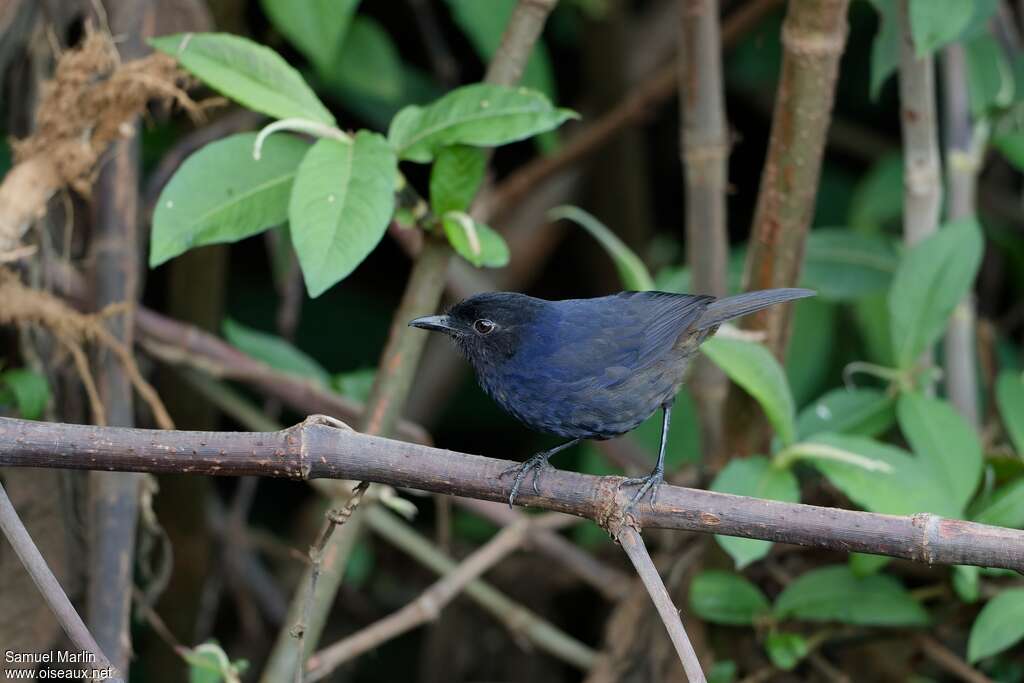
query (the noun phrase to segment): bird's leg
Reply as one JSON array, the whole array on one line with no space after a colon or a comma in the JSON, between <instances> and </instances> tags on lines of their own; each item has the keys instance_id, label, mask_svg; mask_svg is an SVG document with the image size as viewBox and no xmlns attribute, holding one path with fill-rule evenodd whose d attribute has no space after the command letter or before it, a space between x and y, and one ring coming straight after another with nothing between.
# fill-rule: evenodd
<instances>
[{"instance_id":1,"label":"bird's leg","mask_svg":"<svg viewBox=\"0 0 1024 683\"><path fill-rule=\"evenodd\" d=\"M643 497L650 489L651 499L650 504L652 509L656 501L658 488L664 480L664 461L671 416L672 403L670 402L662 405L663 412L662 431L657 463L654 469L648 476L628 478L621 482L619 487L630 485L639 485L638 489L624 509L623 513L627 514Z\"/></svg>"},{"instance_id":2,"label":"bird's leg","mask_svg":"<svg viewBox=\"0 0 1024 683\"><path fill-rule=\"evenodd\" d=\"M512 507L523 480L528 472L534 470L533 488L535 493L539 493L538 483L539 469L548 466L548 460L555 454L580 442L581 438L577 438L550 449L538 453L519 465L508 468L499 476L503 477L515 472L515 477L509 497L509 506Z\"/></svg>"}]
</instances>

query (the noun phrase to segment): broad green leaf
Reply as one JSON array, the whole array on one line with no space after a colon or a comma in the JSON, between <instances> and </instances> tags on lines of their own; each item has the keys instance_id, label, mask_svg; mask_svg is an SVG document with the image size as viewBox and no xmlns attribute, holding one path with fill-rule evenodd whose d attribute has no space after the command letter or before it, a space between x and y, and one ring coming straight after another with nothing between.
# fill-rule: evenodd
<instances>
[{"instance_id":1,"label":"broad green leaf","mask_svg":"<svg viewBox=\"0 0 1024 683\"><path fill-rule=\"evenodd\" d=\"M780 669L790 671L811 651L806 639L802 635L795 633L774 632L769 634L765 641L765 648L773 664Z\"/></svg>"},{"instance_id":2,"label":"broad green leaf","mask_svg":"<svg viewBox=\"0 0 1024 683\"><path fill-rule=\"evenodd\" d=\"M879 29L872 43L871 54L870 83L870 96L872 100L877 101L883 86L886 82L896 71L899 62L901 33L896 7L896 0L871 0L871 4L875 7L879 15Z\"/></svg>"},{"instance_id":3,"label":"broad green leaf","mask_svg":"<svg viewBox=\"0 0 1024 683\"><path fill-rule=\"evenodd\" d=\"M848 219L850 226L856 231L868 233L880 233L887 226L898 222L903 212L903 160L900 154L891 153L884 156L875 163L857 185L851 198Z\"/></svg>"},{"instance_id":4,"label":"broad green leaf","mask_svg":"<svg viewBox=\"0 0 1024 683\"><path fill-rule=\"evenodd\" d=\"M848 560L848 564L851 570L856 576L861 577L877 573L886 565L890 562L892 558L885 556L876 555L865 553L850 553Z\"/></svg>"},{"instance_id":5,"label":"broad green leaf","mask_svg":"<svg viewBox=\"0 0 1024 683\"><path fill-rule=\"evenodd\" d=\"M774 612L779 619L793 618L811 621L835 621L848 624L868 626L919 626L929 624L928 614L893 577L881 574L858 577L844 564L817 569L807 572L788 585L775 601Z\"/></svg>"},{"instance_id":6,"label":"broad green leaf","mask_svg":"<svg viewBox=\"0 0 1024 683\"><path fill-rule=\"evenodd\" d=\"M483 61L489 62L497 51L509 19L516 4L516 0L490 0L483 2L476 0L446 0L457 25L469 39L477 53ZM524 69L521 80L522 85L539 91L553 98L555 94L555 82L548 53L542 41L537 41L534 46Z\"/></svg>"},{"instance_id":7,"label":"broad green leaf","mask_svg":"<svg viewBox=\"0 0 1024 683\"><path fill-rule=\"evenodd\" d=\"M716 337L707 340L700 349L737 384L758 401L783 444L788 445L795 441L795 406L784 372L776 359L763 345L735 339Z\"/></svg>"},{"instance_id":8,"label":"broad green leaf","mask_svg":"<svg viewBox=\"0 0 1024 683\"><path fill-rule=\"evenodd\" d=\"M964 565L955 565L952 569L952 584L957 595L961 600L967 603L973 603L977 601L980 596L980 568L976 566Z\"/></svg>"},{"instance_id":9,"label":"broad green leaf","mask_svg":"<svg viewBox=\"0 0 1024 683\"><path fill-rule=\"evenodd\" d=\"M884 392L873 389L853 389L835 388L803 409L798 416L796 425L798 438L803 439L822 432L842 433L872 437L882 434L895 422L894 399Z\"/></svg>"},{"instance_id":10,"label":"broad green leaf","mask_svg":"<svg viewBox=\"0 0 1024 683\"><path fill-rule=\"evenodd\" d=\"M180 654L188 665L190 683L240 683L242 674L248 667L248 662L244 660L231 661L220 645L213 641L209 641L192 648L181 648Z\"/></svg>"},{"instance_id":11,"label":"broad green leaf","mask_svg":"<svg viewBox=\"0 0 1024 683\"><path fill-rule=\"evenodd\" d=\"M1007 161L1020 171L1024 171L1024 132L1015 132L996 136L993 140L993 144L997 148Z\"/></svg>"},{"instance_id":12,"label":"broad green leaf","mask_svg":"<svg viewBox=\"0 0 1024 683\"><path fill-rule=\"evenodd\" d=\"M654 289L654 283L646 266L637 254L607 227L591 214L577 207L565 205L550 210L547 214L548 219L552 221L567 219L581 226L595 238L613 260L624 288L636 291L645 291Z\"/></svg>"},{"instance_id":13,"label":"broad green leaf","mask_svg":"<svg viewBox=\"0 0 1024 683\"><path fill-rule=\"evenodd\" d=\"M388 139L400 158L423 163L430 162L441 148L455 144L463 144L487 147L501 145L528 138L541 132L554 129L569 119L579 117L574 111L554 107L545 95L525 87L513 88L482 83L464 86L454 90L427 106L410 106L401 110L392 121L388 134Z\"/></svg>"},{"instance_id":14,"label":"broad green leaf","mask_svg":"<svg viewBox=\"0 0 1024 683\"><path fill-rule=\"evenodd\" d=\"M946 225L935 234L921 241L906 252L893 279L889 295L889 307L893 348L896 359L901 368L912 367L921 353L939 337L956 305L971 288L981 259L983 244L980 227L975 219L966 219Z\"/></svg>"},{"instance_id":15,"label":"broad green leaf","mask_svg":"<svg viewBox=\"0 0 1024 683\"><path fill-rule=\"evenodd\" d=\"M989 31L989 24L992 17L998 8L1000 0L973 0L974 9L972 17L968 24L957 39L962 42L970 41L980 35Z\"/></svg>"},{"instance_id":16,"label":"broad green leaf","mask_svg":"<svg viewBox=\"0 0 1024 683\"><path fill-rule=\"evenodd\" d=\"M711 490L719 492L787 502L799 502L800 494L798 482L790 469L776 467L764 456L753 456L747 458L733 459L717 475L711 485ZM770 541L716 535L716 540L735 562L738 570L766 556L772 545Z\"/></svg>"},{"instance_id":17,"label":"broad green leaf","mask_svg":"<svg viewBox=\"0 0 1024 683\"><path fill-rule=\"evenodd\" d=\"M924 57L953 41L967 28L974 14L974 0L909 0L909 18L912 37L917 55Z\"/></svg>"},{"instance_id":18,"label":"broad green leaf","mask_svg":"<svg viewBox=\"0 0 1024 683\"><path fill-rule=\"evenodd\" d=\"M983 523L1011 528L1024 528L1024 476L1007 483L979 501L976 512L972 516L972 520Z\"/></svg>"},{"instance_id":19,"label":"broad green leaf","mask_svg":"<svg viewBox=\"0 0 1024 683\"><path fill-rule=\"evenodd\" d=\"M296 177L289 207L290 230L310 296L314 298L351 273L377 245L385 233L393 212L396 171L396 158L383 136L363 130L348 142L322 138L315 143L301 163Z\"/></svg>"},{"instance_id":20,"label":"broad green leaf","mask_svg":"<svg viewBox=\"0 0 1024 683\"><path fill-rule=\"evenodd\" d=\"M507 265L510 256L508 247L501 235L485 224L476 221L466 213L458 211L450 211L443 216L442 223L446 237L454 250L461 256L477 267L501 268Z\"/></svg>"},{"instance_id":21,"label":"broad green leaf","mask_svg":"<svg viewBox=\"0 0 1024 683\"><path fill-rule=\"evenodd\" d=\"M952 517L960 514L945 483L930 467L901 449L863 437L834 434L819 434L811 439L810 444L822 444L865 459L869 462L884 465L885 469L864 466L838 457L817 456L812 452L800 455L800 459L812 464L852 501L868 511L892 514L909 514L928 512Z\"/></svg>"},{"instance_id":22,"label":"broad green leaf","mask_svg":"<svg viewBox=\"0 0 1024 683\"><path fill-rule=\"evenodd\" d=\"M360 402L365 402L368 398L376 376L376 368L365 368L357 370L336 374L331 377L331 387L339 394Z\"/></svg>"},{"instance_id":23,"label":"broad green leaf","mask_svg":"<svg viewBox=\"0 0 1024 683\"><path fill-rule=\"evenodd\" d=\"M430 182L430 206L435 215L443 215L449 211L467 211L483 180L486 168L486 155L481 149L463 145L454 145L440 150L431 169Z\"/></svg>"},{"instance_id":24,"label":"broad green leaf","mask_svg":"<svg viewBox=\"0 0 1024 683\"><path fill-rule=\"evenodd\" d=\"M665 465L667 471L673 471L685 464L698 462L700 458L700 430L695 402L688 390L683 390L677 395L673 408L666 448ZM662 418L661 411L657 411L629 434L633 439L650 454L651 462L656 458L661 439Z\"/></svg>"},{"instance_id":25,"label":"broad green leaf","mask_svg":"<svg viewBox=\"0 0 1024 683\"><path fill-rule=\"evenodd\" d=\"M996 387L996 396L1000 414L1006 431L1018 454L1024 458L1024 374L1005 371L998 376Z\"/></svg>"},{"instance_id":26,"label":"broad green leaf","mask_svg":"<svg viewBox=\"0 0 1024 683\"><path fill-rule=\"evenodd\" d=\"M1014 75L1000 45L991 34L984 33L963 45L967 72L967 80L971 112L974 117L981 118L989 115L994 111L1008 106L1013 102L1015 87Z\"/></svg>"},{"instance_id":27,"label":"broad green leaf","mask_svg":"<svg viewBox=\"0 0 1024 683\"><path fill-rule=\"evenodd\" d=\"M735 662L731 660L719 660L714 663L707 674L707 683L734 683L737 677L737 666Z\"/></svg>"},{"instance_id":28,"label":"broad green leaf","mask_svg":"<svg viewBox=\"0 0 1024 683\"><path fill-rule=\"evenodd\" d=\"M344 42L360 0L268 0L260 0L263 9L276 29L301 51L320 72L324 73L338 66L339 50Z\"/></svg>"},{"instance_id":29,"label":"broad green leaf","mask_svg":"<svg viewBox=\"0 0 1024 683\"><path fill-rule=\"evenodd\" d=\"M265 140L260 160L253 160L254 133L243 133L208 144L186 159L162 191L154 210L149 259L149 267L155 267L196 246L240 240L286 221L289 195L300 162L310 147L300 139L289 135L273 135Z\"/></svg>"},{"instance_id":30,"label":"broad green leaf","mask_svg":"<svg viewBox=\"0 0 1024 683\"><path fill-rule=\"evenodd\" d=\"M224 320L222 328L225 339L236 348L278 370L312 380L326 387L330 382L330 377L326 370L314 359L280 337L251 328L229 318Z\"/></svg>"},{"instance_id":31,"label":"broad green leaf","mask_svg":"<svg viewBox=\"0 0 1024 683\"><path fill-rule=\"evenodd\" d=\"M790 341L786 348L783 366L795 405L804 405L834 383L834 359L839 347L837 340L840 329L840 305L831 301L814 297L787 304L793 306Z\"/></svg>"},{"instance_id":32,"label":"broad green leaf","mask_svg":"<svg viewBox=\"0 0 1024 683\"><path fill-rule=\"evenodd\" d=\"M277 53L246 38L224 33L186 33L154 38L149 41L153 47L176 58L182 66L218 92L250 109L277 118L302 118L333 126L335 120L298 73Z\"/></svg>"},{"instance_id":33,"label":"broad green leaf","mask_svg":"<svg viewBox=\"0 0 1024 683\"><path fill-rule=\"evenodd\" d=\"M391 38L381 25L369 17L357 15L352 22L336 63L329 66L327 78L336 81L341 88L349 88L359 94L386 101L393 101L401 97L404 87L405 74L399 53Z\"/></svg>"},{"instance_id":34,"label":"broad green leaf","mask_svg":"<svg viewBox=\"0 0 1024 683\"><path fill-rule=\"evenodd\" d=\"M769 611L768 600L758 587L739 574L725 571L710 570L701 572L692 581L689 594L689 604L694 613L704 619L713 623L732 625L752 625L759 616Z\"/></svg>"},{"instance_id":35,"label":"broad green leaf","mask_svg":"<svg viewBox=\"0 0 1024 683\"><path fill-rule=\"evenodd\" d=\"M344 571L344 582L354 588L358 589L365 585L373 571L376 559L372 544L367 540L366 536L361 536L352 546Z\"/></svg>"},{"instance_id":36,"label":"broad green leaf","mask_svg":"<svg viewBox=\"0 0 1024 683\"><path fill-rule=\"evenodd\" d=\"M981 478L982 468L982 447L976 432L949 403L914 392L901 394L897 406L897 413L901 430L914 451L918 460L929 465L951 494L958 509L961 513L973 495Z\"/></svg>"},{"instance_id":37,"label":"broad green leaf","mask_svg":"<svg viewBox=\"0 0 1024 683\"><path fill-rule=\"evenodd\" d=\"M887 289L899 263L897 254L891 240L881 235L871 235L844 229L814 229L808 236L801 279L802 285L817 290L819 297L835 301L848 301Z\"/></svg>"},{"instance_id":38,"label":"broad green leaf","mask_svg":"<svg viewBox=\"0 0 1024 683\"><path fill-rule=\"evenodd\" d=\"M1024 587L1004 590L986 604L979 614L971 629L967 647L968 660L973 663L1008 649L1024 638Z\"/></svg>"},{"instance_id":39,"label":"broad green leaf","mask_svg":"<svg viewBox=\"0 0 1024 683\"><path fill-rule=\"evenodd\" d=\"M18 410L19 415L24 419L33 420L40 419L50 399L50 392L47 380L44 376L30 370L22 368L5 370L0 375L0 382L5 394L8 390Z\"/></svg>"}]
</instances>

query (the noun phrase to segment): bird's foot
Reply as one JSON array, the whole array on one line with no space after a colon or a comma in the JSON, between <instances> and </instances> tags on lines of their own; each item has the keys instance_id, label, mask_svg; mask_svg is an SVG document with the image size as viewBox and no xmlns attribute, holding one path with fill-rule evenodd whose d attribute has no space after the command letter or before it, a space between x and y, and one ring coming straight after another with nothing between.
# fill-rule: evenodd
<instances>
[{"instance_id":1,"label":"bird's foot","mask_svg":"<svg viewBox=\"0 0 1024 683\"><path fill-rule=\"evenodd\" d=\"M538 481L540 474L540 470L551 467L547 460L551 455L547 452L542 452L537 454L520 464L506 469L499 476L503 478L514 473L515 477L513 482L508 500L510 509L512 508L522 484L526 476L530 471L534 471L532 486L535 493L539 495Z\"/></svg>"},{"instance_id":2,"label":"bird's foot","mask_svg":"<svg viewBox=\"0 0 1024 683\"><path fill-rule=\"evenodd\" d=\"M650 507L653 510L657 497L658 489L664 481L664 468L658 467L646 477L633 477L624 479L619 485L620 489L626 486L638 486L638 489L623 510L623 516L628 515L649 490L651 494L650 501Z\"/></svg>"}]
</instances>

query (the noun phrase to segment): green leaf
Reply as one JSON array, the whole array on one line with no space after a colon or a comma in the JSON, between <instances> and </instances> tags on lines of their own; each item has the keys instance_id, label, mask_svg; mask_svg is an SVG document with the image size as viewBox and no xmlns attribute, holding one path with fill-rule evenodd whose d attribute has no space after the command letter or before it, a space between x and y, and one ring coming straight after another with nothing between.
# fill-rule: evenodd
<instances>
[{"instance_id":1,"label":"green leaf","mask_svg":"<svg viewBox=\"0 0 1024 683\"><path fill-rule=\"evenodd\" d=\"M789 671L795 668L799 662L811 651L807 641L802 635L795 633L789 633L773 632L768 635L765 642L765 648L773 664L780 669Z\"/></svg>"},{"instance_id":2,"label":"green leaf","mask_svg":"<svg viewBox=\"0 0 1024 683\"><path fill-rule=\"evenodd\" d=\"M246 38L224 33L187 33L150 39L149 43L156 49L175 57L182 66L218 92L250 109L277 118L302 118L330 125L336 123L333 115L326 109L296 70L275 52Z\"/></svg>"},{"instance_id":3,"label":"green leaf","mask_svg":"<svg viewBox=\"0 0 1024 683\"><path fill-rule=\"evenodd\" d=\"M736 680L737 674L737 666L735 662L731 660L719 660L714 663L707 675L707 683L732 683Z\"/></svg>"},{"instance_id":4,"label":"green leaf","mask_svg":"<svg viewBox=\"0 0 1024 683\"><path fill-rule=\"evenodd\" d=\"M334 391L348 398L364 403L368 398L376 376L376 368L364 368L357 370L336 374L331 377L331 385Z\"/></svg>"},{"instance_id":5,"label":"green leaf","mask_svg":"<svg viewBox=\"0 0 1024 683\"><path fill-rule=\"evenodd\" d=\"M330 64L324 76L330 80L336 80L339 87L348 88L362 95L386 101L393 101L403 96L405 74L399 52L388 34L378 22L366 16L356 16L352 22L336 64Z\"/></svg>"},{"instance_id":6,"label":"green leaf","mask_svg":"<svg viewBox=\"0 0 1024 683\"><path fill-rule=\"evenodd\" d=\"M1024 588L1004 590L986 604L979 614L971 629L967 648L968 660L973 663L1003 651L1019 642L1024 636Z\"/></svg>"},{"instance_id":7,"label":"green leaf","mask_svg":"<svg viewBox=\"0 0 1024 683\"><path fill-rule=\"evenodd\" d=\"M50 399L50 392L47 380L44 376L30 370L21 368L4 371L0 375L0 382L5 390L10 392L20 415L23 419L32 420L40 419Z\"/></svg>"},{"instance_id":8,"label":"green leaf","mask_svg":"<svg viewBox=\"0 0 1024 683\"><path fill-rule=\"evenodd\" d=\"M1005 108L1013 102L1015 87L1015 79L1009 63L996 39L991 34L983 33L964 45L968 90L972 115L976 118L982 118L989 115L995 110Z\"/></svg>"},{"instance_id":9,"label":"green leaf","mask_svg":"<svg viewBox=\"0 0 1024 683\"><path fill-rule=\"evenodd\" d=\"M528 138L541 132L554 129L570 118L579 118L574 111L554 107L544 94L524 87L512 88L481 83L459 87L427 106L410 106L401 110L392 121L387 137L400 158L423 163L430 162L441 148L455 144L463 144L486 147L497 146Z\"/></svg>"},{"instance_id":10,"label":"green leaf","mask_svg":"<svg viewBox=\"0 0 1024 683\"><path fill-rule=\"evenodd\" d=\"M850 226L859 232L876 233L880 232L887 226L898 222L903 213L903 160L901 154L887 154L874 164L857 185L851 198L848 219Z\"/></svg>"},{"instance_id":11,"label":"green leaf","mask_svg":"<svg viewBox=\"0 0 1024 683\"><path fill-rule=\"evenodd\" d=\"M809 571L790 583L775 601L774 612L779 619L793 618L811 621L835 621L848 624L868 626L920 626L929 624L929 616L896 579L880 573L858 578L847 566L837 565Z\"/></svg>"},{"instance_id":12,"label":"green leaf","mask_svg":"<svg viewBox=\"0 0 1024 683\"><path fill-rule=\"evenodd\" d=\"M1024 132L1015 132L996 136L993 140L993 144L1005 158L1012 165L1019 171L1024 171Z\"/></svg>"},{"instance_id":13,"label":"green leaf","mask_svg":"<svg viewBox=\"0 0 1024 683\"><path fill-rule=\"evenodd\" d=\"M365 536L361 536L353 545L345 567L343 579L345 583L357 589L363 587L372 574L376 560L373 547L368 541Z\"/></svg>"},{"instance_id":14,"label":"green leaf","mask_svg":"<svg viewBox=\"0 0 1024 683\"><path fill-rule=\"evenodd\" d=\"M841 433L873 437L884 433L895 422L894 399L881 391L873 389L853 389L835 388L803 409L798 416L796 425L798 438L804 439L818 433L826 432Z\"/></svg>"},{"instance_id":15,"label":"green leaf","mask_svg":"<svg viewBox=\"0 0 1024 683\"><path fill-rule=\"evenodd\" d=\"M962 565L955 565L952 569L952 582L955 592L961 600L967 603L973 603L977 601L980 596L980 568L976 566Z\"/></svg>"},{"instance_id":16,"label":"green leaf","mask_svg":"<svg viewBox=\"0 0 1024 683\"><path fill-rule=\"evenodd\" d=\"M466 213L458 211L450 211L443 216L442 223L446 237L454 250L461 256L477 267L501 268L507 265L510 256L508 247L501 235L485 224L476 221Z\"/></svg>"},{"instance_id":17,"label":"green leaf","mask_svg":"<svg viewBox=\"0 0 1024 683\"><path fill-rule=\"evenodd\" d=\"M709 622L730 625L752 625L759 616L769 611L768 600L758 587L740 575L726 571L710 570L699 573L692 581L689 594L689 604L694 613Z\"/></svg>"},{"instance_id":18,"label":"green leaf","mask_svg":"<svg viewBox=\"0 0 1024 683\"><path fill-rule=\"evenodd\" d=\"M310 296L316 297L352 272L376 246L384 235L393 212L397 161L386 140L380 135L363 130L348 142L322 138L314 144L300 165L292 193L289 210L292 237Z\"/></svg>"},{"instance_id":19,"label":"green leaf","mask_svg":"<svg viewBox=\"0 0 1024 683\"><path fill-rule=\"evenodd\" d=\"M967 28L974 14L974 0L909 0L909 18L912 37L918 57L924 57L953 41Z\"/></svg>"},{"instance_id":20,"label":"green leaf","mask_svg":"<svg viewBox=\"0 0 1024 683\"><path fill-rule=\"evenodd\" d=\"M1014 480L997 489L978 503L977 510L972 516L973 520L982 523L1011 528L1024 528L1024 476Z\"/></svg>"},{"instance_id":21,"label":"green leaf","mask_svg":"<svg viewBox=\"0 0 1024 683\"><path fill-rule=\"evenodd\" d=\"M194 247L215 243L234 242L286 221L289 196L297 169L309 145L298 138L288 135L274 135L264 141L260 161L252 159L256 133L243 133L208 144L187 158L162 191L154 210L149 259L149 267L155 267Z\"/></svg>"},{"instance_id":22,"label":"green leaf","mask_svg":"<svg viewBox=\"0 0 1024 683\"><path fill-rule=\"evenodd\" d=\"M971 288L981 259L983 243L980 227L975 219L966 219L946 225L935 234L923 240L908 250L902 259L891 286L889 300L893 349L900 368L912 368L921 353L941 335L956 305Z\"/></svg>"},{"instance_id":23,"label":"green leaf","mask_svg":"<svg viewBox=\"0 0 1024 683\"><path fill-rule=\"evenodd\" d=\"M344 60L338 60L339 49L343 44L360 0L303 0L299 2L292 0L261 0L261 5L274 27L302 52L321 73L326 73Z\"/></svg>"},{"instance_id":24,"label":"green leaf","mask_svg":"<svg viewBox=\"0 0 1024 683\"><path fill-rule=\"evenodd\" d=\"M891 367L895 366L890 316L888 303L889 293L869 296L854 302L853 309L858 331L863 341L867 355L867 360L885 367Z\"/></svg>"},{"instance_id":25,"label":"green leaf","mask_svg":"<svg viewBox=\"0 0 1024 683\"><path fill-rule=\"evenodd\" d=\"M711 490L719 492L789 502L800 502L800 493L798 483L792 472L787 468L774 467L768 459L762 456L753 456L747 458L733 459L717 475L711 485ZM772 545L770 541L716 535L716 541L733 559L738 570L766 556Z\"/></svg>"},{"instance_id":26,"label":"green leaf","mask_svg":"<svg viewBox=\"0 0 1024 683\"><path fill-rule=\"evenodd\" d=\"M864 437L833 434L821 434L811 438L810 444L822 444L884 466L884 470L866 467L834 457L821 457L811 452L800 454L800 459L811 463L851 500L868 511L892 514L909 514L928 512L952 517L960 514L945 484L929 466L902 450Z\"/></svg>"},{"instance_id":27,"label":"green leaf","mask_svg":"<svg viewBox=\"0 0 1024 683\"><path fill-rule=\"evenodd\" d=\"M784 372L776 359L763 345L740 340L717 337L707 340L700 349L737 384L758 401L783 444L788 445L795 441L795 406Z\"/></svg>"},{"instance_id":28,"label":"green leaf","mask_svg":"<svg viewBox=\"0 0 1024 683\"><path fill-rule=\"evenodd\" d=\"M833 384L836 353L838 349L837 338L840 332L840 306L833 302L815 297L793 302L793 310L790 339L785 352L783 366L795 405L804 405Z\"/></svg>"},{"instance_id":29,"label":"green leaf","mask_svg":"<svg viewBox=\"0 0 1024 683\"><path fill-rule=\"evenodd\" d=\"M901 394L896 408L901 430L920 461L929 465L948 491L952 493L953 501L961 513L972 497L980 480L982 471L982 448L977 433L951 405L944 401L927 397L915 392Z\"/></svg>"},{"instance_id":30,"label":"green leaf","mask_svg":"<svg viewBox=\"0 0 1024 683\"><path fill-rule=\"evenodd\" d=\"M483 61L489 62L497 51L509 19L516 4L516 0L490 0L483 2L476 0L448 0L447 3L458 26L469 39L477 53ZM549 55L542 41L538 40L534 46L524 69L521 80L522 85L535 89L551 97L555 96L555 81Z\"/></svg>"},{"instance_id":31,"label":"green leaf","mask_svg":"<svg viewBox=\"0 0 1024 683\"><path fill-rule=\"evenodd\" d=\"M887 289L899 263L897 254L891 240L881 235L871 235L844 229L814 229L808 236L801 280L803 286L817 290L819 297L835 301L848 301Z\"/></svg>"},{"instance_id":32,"label":"green leaf","mask_svg":"<svg viewBox=\"0 0 1024 683\"><path fill-rule=\"evenodd\" d=\"M242 660L230 661L227 655L218 643L214 641L208 641L194 648L181 648L181 655L189 666L189 683L240 683L242 674L248 667L248 661Z\"/></svg>"},{"instance_id":33,"label":"green leaf","mask_svg":"<svg viewBox=\"0 0 1024 683\"><path fill-rule=\"evenodd\" d=\"M594 216L578 207L563 205L548 211L547 218L552 221L567 219L581 226L595 238L613 260L624 288L628 290L645 291L654 289L654 282L646 266L637 254L616 235Z\"/></svg>"},{"instance_id":34,"label":"green leaf","mask_svg":"<svg viewBox=\"0 0 1024 683\"><path fill-rule=\"evenodd\" d=\"M225 339L236 348L278 370L291 374L313 380L320 385L327 386L330 382L330 377L326 370L314 359L280 337L253 329L229 318L224 320L222 328Z\"/></svg>"},{"instance_id":35,"label":"green leaf","mask_svg":"<svg viewBox=\"0 0 1024 683\"><path fill-rule=\"evenodd\" d=\"M1024 458L1024 375L1017 373L1006 371L999 375L996 386L996 399L1005 429L1018 454Z\"/></svg>"},{"instance_id":36,"label":"green leaf","mask_svg":"<svg viewBox=\"0 0 1024 683\"><path fill-rule=\"evenodd\" d=\"M883 86L889 78L896 72L900 56L900 26L896 9L895 0L870 0L879 14L879 29L872 43L871 54L870 83L870 96L873 101L877 101Z\"/></svg>"},{"instance_id":37,"label":"green leaf","mask_svg":"<svg viewBox=\"0 0 1024 683\"><path fill-rule=\"evenodd\" d=\"M486 155L481 149L463 145L454 145L440 150L431 169L430 182L430 205L435 215L443 215L449 211L467 211L483 180L486 168Z\"/></svg>"},{"instance_id":38,"label":"green leaf","mask_svg":"<svg viewBox=\"0 0 1024 683\"><path fill-rule=\"evenodd\" d=\"M891 561L891 557L856 552L849 555L848 562L850 569L856 576L861 577L877 573Z\"/></svg>"}]
</instances>

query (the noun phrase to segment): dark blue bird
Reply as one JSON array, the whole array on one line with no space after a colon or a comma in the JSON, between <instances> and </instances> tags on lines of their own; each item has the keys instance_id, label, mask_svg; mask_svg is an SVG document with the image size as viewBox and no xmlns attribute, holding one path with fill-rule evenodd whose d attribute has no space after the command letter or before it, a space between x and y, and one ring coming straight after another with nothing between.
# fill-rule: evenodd
<instances>
[{"instance_id":1,"label":"dark blue bird","mask_svg":"<svg viewBox=\"0 0 1024 683\"><path fill-rule=\"evenodd\" d=\"M660 407L663 411L661 443L656 467L647 477L626 479L622 484L639 486L628 507L635 505L648 491L662 483L665 449L673 401L683 382L686 368L701 343L716 332L721 323L772 305L814 295L812 290L791 288L756 291L720 299L709 296L655 292L625 292L600 298L548 301L516 293L498 292L477 294L453 306L447 314L414 319L409 325L448 334L472 364L483 389L506 411L532 429L569 439L565 443L537 454L513 470L516 474L508 499L511 506L527 473L536 469L533 485L537 491L537 477L552 455L585 439L607 439L632 431Z\"/></svg>"}]
</instances>

